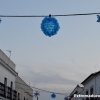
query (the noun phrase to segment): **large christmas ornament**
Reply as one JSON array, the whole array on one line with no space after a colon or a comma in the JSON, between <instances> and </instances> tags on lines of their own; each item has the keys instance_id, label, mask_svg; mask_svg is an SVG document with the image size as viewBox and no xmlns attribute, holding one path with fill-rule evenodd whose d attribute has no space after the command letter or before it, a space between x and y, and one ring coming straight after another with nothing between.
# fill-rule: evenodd
<instances>
[{"instance_id":1,"label":"large christmas ornament","mask_svg":"<svg viewBox=\"0 0 100 100\"><path fill-rule=\"evenodd\" d=\"M60 28L58 21L53 17L52 18L50 14L49 17L46 17L42 20L41 27L42 30L45 35L50 37L57 34L57 33Z\"/></svg>"},{"instance_id":2,"label":"large christmas ornament","mask_svg":"<svg viewBox=\"0 0 100 100\"><path fill-rule=\"evenodd\" d=\"M40 94L37 90L34 94L35 97L38 97Z\"/></svg>"},{"instance_id":3,"label":"large christmas ornament","mask_svg":"<svg viewBox=\"0 0 100 100\"><path fill-rule=\"evenodd\" d=\"M97 15L97 22L100 22L100 15Z\"/></svg>"},{"instance_id":4,"label":"large christmas ornament","mask_svg":"<svg viewBox=\"0 0 100 100\"><path fill-rule=\"evenodd\" d=\"M68 100L68 97L65 97L64 100Z\"/></svg>"},{"instance_id":5,"label":"large christmas ornament","mask_svg":"<svg viewBox=\"0 0 100 100\"><path fill-rule=\"evenodd\" d=\"M57 96L53 93L52 95L51 93L51 97L54 98Z\"/></svg>"},{"instance_id":6,"label":"large christmas ornament","mask_svg":"<svg viewBox=\"0 0 100 100\"><path fill-rule=\"evenodd\" d=\"M2 20L1 19L0 17L0 24Z\"/></svg>"}]
</instances>

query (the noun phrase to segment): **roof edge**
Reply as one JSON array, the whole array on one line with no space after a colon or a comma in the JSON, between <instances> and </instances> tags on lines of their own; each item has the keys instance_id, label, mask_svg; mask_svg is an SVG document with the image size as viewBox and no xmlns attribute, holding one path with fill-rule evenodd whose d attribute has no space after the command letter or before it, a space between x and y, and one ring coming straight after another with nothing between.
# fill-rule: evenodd
<instances>
[{"instance_id":1,"label":"roof edge","mask_svg":"<svg viewBox=\"0 0 100 100\"><path fill-rule=\"evenodd\" d=\"M85 82L92 77L97 76L95 75L100 74L100 71L90 74L83 82L80 83L84 85Z\"/></svg>"}]
</instances>

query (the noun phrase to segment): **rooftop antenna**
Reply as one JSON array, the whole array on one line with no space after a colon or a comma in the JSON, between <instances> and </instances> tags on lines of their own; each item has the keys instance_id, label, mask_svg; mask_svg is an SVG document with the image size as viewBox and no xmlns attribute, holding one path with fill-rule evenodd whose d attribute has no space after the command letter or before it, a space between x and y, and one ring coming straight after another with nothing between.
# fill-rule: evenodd
<instances>
[{"instance_id":1,"label":"rooftop antenna","mask_svg":"<svg viewBox=\"0 0 100 100\"><path fill-rule=\"evenodd\" d=\"M9 58L10 60L11 55L11 51L9 50L5 50L8 51L10 53Z\"/></svg>"},{"instance_id":2,"label":"rooftop antenna","mask_svg":"<svg viewBox=\"0 0 100 100\"><path fill-rule=\"evenodd\" d=\"M29 85L30 87L30 82Z\"/></svg>"}]
</instances>

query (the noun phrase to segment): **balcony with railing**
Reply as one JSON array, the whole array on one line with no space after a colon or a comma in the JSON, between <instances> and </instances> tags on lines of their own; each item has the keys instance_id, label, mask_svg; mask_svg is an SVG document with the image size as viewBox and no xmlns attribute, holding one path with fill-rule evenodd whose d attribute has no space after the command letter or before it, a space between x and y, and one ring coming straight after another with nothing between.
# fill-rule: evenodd
<instances>
[{"instance_id":1,"label":"balcony with railing","mask_svg":"<svg viewBox=\"0 0 100 100\"><path fill-rule=\"evenodd\" d=\"M11 100L17 100L17 91L11 89L11 87L5 86L6 85L0 82L0 96Z\"/></svg>"},{"instance_id":2,"label":"balcony with railing","mask_svg":"<svg viewBox=\"0 0 100 100\"><path fill-rule=\"evenodd\" d=\"M17 100L17 91L13 90L13 100Z\"/></svg>"},{"instance_id":3,"label":"balcony with railing","mask_svg":"<svg viewBox=\"0 0 100 100\"><path fill-rule=\"evenodd\" d=\"M0 82L0 96L5 97L5 85L4 84Z\"/></svg>"},{"instance_id":4,"label":"balcony with railing","mask_svg":"<svg viewBox=\"0 0 100 100\"><path fill-rule=\"evenodd\" d=\"M11 96L12 92L12 91L10 87L7 87L7 97L8 99L12 99L12 94Z\"/></svg>"}]
</instances>

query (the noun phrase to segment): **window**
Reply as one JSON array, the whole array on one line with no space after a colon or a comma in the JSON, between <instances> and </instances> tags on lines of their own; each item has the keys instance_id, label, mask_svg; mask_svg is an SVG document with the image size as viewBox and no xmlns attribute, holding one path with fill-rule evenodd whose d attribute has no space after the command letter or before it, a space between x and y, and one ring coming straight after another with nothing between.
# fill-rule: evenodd
<instances>
[{"instance_id":1,"label":"window","mask_svg":"<svg viewBox=\"0 0 100 100\"><path fill-rule=\"evenodd\" d=\"M89 95L89 93L87 89L86 91L86 95ZM89 100L88 96L86 99L87 100Z\"/></svg>"},{"instance_id":2,"label":"window","mask_svg":"<svg viewBox=\"0 0 100 100\"><path fill-rule=\"evenodd\" d=\"M7 87L7 97L8 99L12 99L11 90L11 88L9 87Z\"/></svg>"},{"instance_id":3,"label":"window","mask_svg":"<svg viewBox=\"0 0 100 100\"><path fill-rule=\"evenodd\" d=\"M5 85L4 84L0 82L0 96L6 97L5 96Z\"/></svg>"},{"instance_id":4,"label":"window","mask_svg":"<svg viewBox=\"0 0 100 100\"><path fill-rule=\"evenodd\" d=\"M13 89L13 82L11 82L11 89Z\"/></svg>"},{"instance_id":5,"label":"window","mask_svg":"<svg viewBox=\"0 0 100 100\"><path fill-rule=\"evenodd\" d=\"M12 91L13 89L13 82L11 82L11 99L13 95Z\"/></svg>"},{"instance_id":6,"label":"window","mask_svg":"<svg viewBox=\"0 0 100 100\"><path fill-rule=\"evenodd\" d=\"M17 100L17 91L13 90L13 100Z\"/></svg>"},{"instance_id":7,"label":"window","mask_svg":"<svg viewBox=\"0 0 100 100\"><path fill-rule=\"evenodd\" d=\"M5 88L4 92L5 98L7 95L7 78L5 76L4 81Z\"/></svg>"},{"instance_id":8,"label":"window","mask_svg":"<svg viewBox=\"0 0 100 100\"><path fill-rule=\"evenodd\" d=\"M100 94L100 86L99 88L99 96Z\"/></svg>"},{"instance_id":9,"label":"window","mask_svg":"<svg viewBox=\"0 0 100 100\"><path fill-rule=\"evenodd\" d=\"M90 87L90 95L94 94L93 90L94 92L93 88L93 87L94 86ZM93 96L92 98L91 96L90 100L94 100Z\"/></svg>"},{"instance_id":10,"label":"window","mask_svg":"<svg viewBox=\"0 0 100 100\"><path fill-rule=\"evenodd\" d=\"M5 86L7 86L7 78L5 76L4 81Z\"/></svg>"},{"instance_id":11,"label":"window","mask_svg":"<svg viewBox=\"0 0 100 100\"><path fill-rule=\"evenodd\" d=\"M88 95L89 94L87 89L86 91L86 95Z\"/></svg>"},{"instance_id":12,"label":"window","mask_svg":"<svg viewBox=\"0 0 100 100\"><path fill-rule=\"evenodd\" d=\"M94 94L93 93L93 87L91 87L90 90L90 95Z\"/></svg>"},{"instance_id":13,"label":"window","mask_svg":"<svg viewBox=\"0 0 100 100\"><path fill-rule=\"evenodd\" d=\"M99 94L97 95L100 95L100 86L99 89ZM100 100L100 98L99 96L97 100Z\"/></svg>"},{"instance_id":14,"label":"window","mask_svg":"<svg viewBox=\"0 0 100 100\"><path fill-rule=\"evenodd\" d=\"M20 93L18 93L18 100L20 100Z\"/></svg>"}]
</instances>

